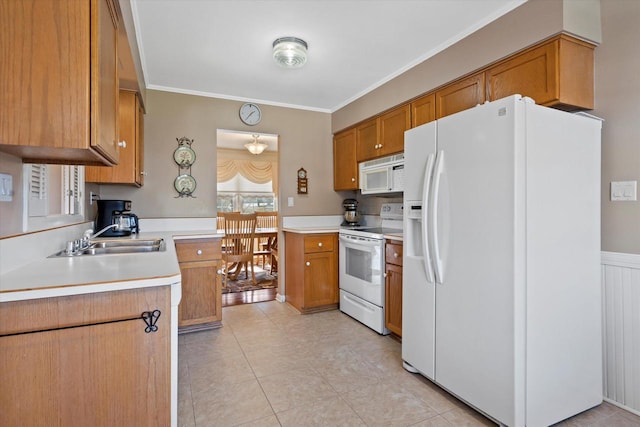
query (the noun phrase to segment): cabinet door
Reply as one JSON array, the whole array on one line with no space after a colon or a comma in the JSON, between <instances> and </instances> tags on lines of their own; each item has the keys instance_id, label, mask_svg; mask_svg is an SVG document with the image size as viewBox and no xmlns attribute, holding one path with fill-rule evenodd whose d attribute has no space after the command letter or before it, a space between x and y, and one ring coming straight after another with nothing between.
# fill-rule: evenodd
<instances>
[{"instance_id":1,"label":"cabinet door","mask_svg":"<svg viewBox=\"0 0 640 427\"><path fill-rule=\"evenodd\" d=\"M589 109L593 109L593 46L564 36L519 54L487 70L486 75L487 96L491 101L515 94L531 97L538 104L550 106L571 106L573 110L578 107Z\"/></svg>"},{"instance_id":2,"label":"cabinet door","mask_svg":"<svg viewBox=\"0 0 640 427\"><path fill-rule=\"evenodd\" d=\"M220 266L219 261L200 261L198 262L190 262L180 263L180 269L182 277L182 297L179 307L179 327L188 326L206 323L221 321L222 317L222 302L220 278L217 273Z\"/></svg>"},{"instance_id":3,"label":"cabinet door","mask_svg":"<svg viewBox=\"0 0 640 427\"><path fill-rule=\"evenodd\" d=\"M91 81L92 103L91 109L92 121L95 125L92 128L91 145L106 158L116 165L119 161L118 132L118 108L119 86L117 69L118 63L117 41L118 37L118 20L113 0L92 0L91 27L92 31L91 44Z\"/></svg>"},{"instance_id":4,"label":"cabinet door","mask_svg":"<svg viewBox=\"0 0 640 427\"><path fill-rule=\"evenodd\" d=\"M135 167L135 176L136 182L140 187L144 185L144 174L145 176L144 167L144 110L139 98L136 95L136 107L137 111L135 120L136 128L135 144L136 150L136 159L134 163Z\"/></svg>"},{"instance_id":5,"label":"cabinet door","mask_svg":"<svg viewBox=\"0 0 640 427\"><path fill-rule=\"evenodd\" d=\"M304 289L304 308L308 308L338 303L338 289L336 277L336 269L335 252L321 252L317 253L305 254Z\"/></svg>"},{"instance_id":6,"label":"cabinet door","mask_svg":"<svg viewBox=\"0 0 640 427\"><path fill-rule=\"evenodd\" d=\"M379 119L380 142L379 143L379 155L384 156L398 153L404 151L404 132L411 128L411 106L409 104L395 109L382 115Z\"/></svg>"},{"instance_id":7,"label":"cabinet door","mask_svg":"<svg viewBox=\"0 0 640 427\"><path fill-rule=\"evenodd\" d=\"M346 131L339 133L334 136L334 191L347 190L358 190L358 165L356 157L356 129L353 128Z\"/></svg>"},{"instance_id":8,"label":"cabinet door","mask_svg":"<svg viewBox=\"0 0 640 427\"><path fill-rule=\"evenodd\" d=\"M358 162L372 159L378 157L379 141L379 121L376 119L372 119L356 127L356 157Z\"/></svg>"},{"instance_id":9,"label":"cabinet door","mask_svg":"<svg viewBox=\"0 0 640 427\"><path fill-rule=\"evenodd\" d=\"M0 402L2 426L34 426L38 425L83 426L170 425L170 389L171 332L170 286L160 286L141 289L3 303L0 306L0 334L13 333L134 318L134 320L33 333L0 338ZM145 321L139 318L143 311L161 310L156 323L157 331L145 333Z\"/></svg>"},{"instance_id":10,"label":"cabinet door","mask_svg":"<svg viewBox=\"0 0 640 427\"><path fill-rule=\"evenodd\" d=\"M484 72L481 72L451 84L435 92L436 104L436 118L438 119L478 105L484 103L485 99L485 93Z\"/></svg>"},{"instance_id":11,"label":"cabinet door","mask_svg":"<svg viewBox=\"0 0 640 427\"><path fill-rule=\"evenodd\" d=\"M385 290L385 325L390 331L399 336L402 336L402 267L397 265L387 264L386 267Z\"/></svg>"},{"instance_id":12,"label":"cabinet door","mask_svg":"<svg viewBox=\"0 0 640 427\"><path fill-rule=\"evenodd\" d=\"M541 104L558 98L558 88L556 76L557 65L557 41L528 51L504 62L488 70L486 74L487 78L487 90L488 96L491 101L515 94L519 94L530 97Z\"/></svg>"},{"instance_id":13,"label":"cabinet door","mask_svg":"<svg viewBox=\"0 0 640 427\"><path fill-rule=\"evenodd\" d=\"M116 166L105 166L87 167L85 170L85 180L88 182L122 184L132 184L140 186L140 176L138 163L140 159L141 152L139 147L143 142L138 139L139 127L138 123L140 106L138 98L134 91L121 90L119 97L119 140L124 142L124 146L120 147L119 156L119 164Z\"/></svg>"},{"instance_id":14,"label":"cabinet door","mask_svg":"<svg viewBox=\"0 0 640 427\"><path fill-rule=\"evenodd\" d=\"M411 103L411 126L416 127L435 120L436 119L435 110L435 93L431 93L417 99Z\"/></svg>"}]
</instances>

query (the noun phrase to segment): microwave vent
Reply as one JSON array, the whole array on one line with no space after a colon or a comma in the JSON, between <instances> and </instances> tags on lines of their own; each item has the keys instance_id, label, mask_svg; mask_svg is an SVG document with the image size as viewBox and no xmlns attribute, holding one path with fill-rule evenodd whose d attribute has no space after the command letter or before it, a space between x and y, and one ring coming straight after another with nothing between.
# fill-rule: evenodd
<instances>
[{"instance_id":1,"label":"microwave vent","mask_svg":"<svg viewBox=\"0 0 640 427\"><path fill-rule=\"evenodd\" d=\"M370 167L385 164L400 162L404 162L404 153L394 155L380 158L368 161L362 162L362 167Z\"/></svg>"}]
</instances>

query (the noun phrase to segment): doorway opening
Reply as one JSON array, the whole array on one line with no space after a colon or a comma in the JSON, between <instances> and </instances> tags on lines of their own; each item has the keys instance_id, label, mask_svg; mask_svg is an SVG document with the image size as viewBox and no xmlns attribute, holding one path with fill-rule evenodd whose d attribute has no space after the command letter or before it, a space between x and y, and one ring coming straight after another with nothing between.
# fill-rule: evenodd
<instances>
[{"instance_id":1,"label":"doorway opening","mask_svg":"<svg viewBox=\"0 0 640 427\"><path fill-rule=\"evenodd\" d=\"M256 274L257 284L248 278L252 276L244 271L235 274L234 280L226 280L226 285L223 289L223 306L266 301L275 299L278 286L277 258L278 198L278 135L251 132L217 129L217 206L218 228L222 230L224 218L222 214L227 212L258 213L257 233L254 243L254 270ZM260 145L261 150L256 154L255 145Z\"/></svg>"}]
</instances>

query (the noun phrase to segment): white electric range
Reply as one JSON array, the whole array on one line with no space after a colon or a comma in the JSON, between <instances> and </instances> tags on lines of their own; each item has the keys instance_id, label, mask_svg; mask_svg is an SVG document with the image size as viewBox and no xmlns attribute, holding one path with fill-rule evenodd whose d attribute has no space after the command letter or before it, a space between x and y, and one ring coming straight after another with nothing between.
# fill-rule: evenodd
<instances>
[{"instance_id":1,"label":"white electric range","mask_svg":"<svg viewBox=\"0 0 640 427\"><path fill-rule=\"evenodd\" d=\"M339 232L339 270L340 310L379 333L385 335L389 333L385 326L385 288L384 278L385 256L385 235L402 234L402 226L403 208L402 203L386 203L381 206L380 227L354 226L346 226L341 228Z\"/></svg>"}]
</instances>

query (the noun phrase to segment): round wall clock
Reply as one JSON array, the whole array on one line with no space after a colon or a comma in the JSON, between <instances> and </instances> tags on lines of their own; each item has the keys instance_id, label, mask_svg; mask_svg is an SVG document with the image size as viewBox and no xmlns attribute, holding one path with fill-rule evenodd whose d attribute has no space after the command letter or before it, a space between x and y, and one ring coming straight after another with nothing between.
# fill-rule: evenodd
<instances>
[{"instance_id":1,"label":"round wall clock","mask_svg":"<svg viewBox=\"0 0 640 427\"><path fill-rule=\"evenodd\" d=\"M258 124L261 120L261 111L259 107L255 104L251 103L245 103L240 107L239 114L241 120L244 123L251 126Z\"/></svg>"},{"instance_id":2,"label":"round wall clock","mask_svg":"<svg viewBox=\"0 0 640 427\"><path fill-rule=\"evenodd\" d=\"M182 168L186 168L190 166L195 162L196 156L195 152L188 146L182 145L177 148L174 152L174 161Z\"/></svg>"},{"instance_id":3,"label":"round wall clock","mask_svg":"<svg viewBox=\"0 0 640 427\"><path fill-rule=\"evenodd\" d=\"M176 191L182 195L186 195L187 196L192 194L196 187L196 182L192 175L184 174L180 175L175 179L174 184Z\"/></svg>"}]
</instances>

